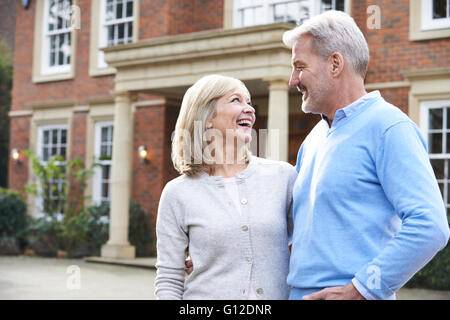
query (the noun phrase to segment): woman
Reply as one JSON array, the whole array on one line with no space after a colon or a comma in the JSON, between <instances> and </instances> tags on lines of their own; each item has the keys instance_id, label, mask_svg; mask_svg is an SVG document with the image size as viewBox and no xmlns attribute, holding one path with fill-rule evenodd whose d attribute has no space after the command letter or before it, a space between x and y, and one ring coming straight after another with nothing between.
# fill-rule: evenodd
<instances>
[{"instance_id":1,"label":"woman","mask_svg":"<svg viewBox=\"0 0 450 320\"><path fill-rule=\"evenodd\" d=\"M183 175L167 183L160 198L156 228L157 234L157 276L155 282L157 299L288 299L289 292L286 280L288 269L289 251L288 247L289 229L292 210L292 189L297 173L290 164L278 161L271 161L251 156L249 149L252 127L255 121L255 111L250 102L250 94L242 82L233 78L217 75L210 75L202 78L189 88L184 96L174 135L172 149L172 158L175 168ZM185 278L185 252L188 247L194 266L193 272Z\"/></svg>"}]
</instances>

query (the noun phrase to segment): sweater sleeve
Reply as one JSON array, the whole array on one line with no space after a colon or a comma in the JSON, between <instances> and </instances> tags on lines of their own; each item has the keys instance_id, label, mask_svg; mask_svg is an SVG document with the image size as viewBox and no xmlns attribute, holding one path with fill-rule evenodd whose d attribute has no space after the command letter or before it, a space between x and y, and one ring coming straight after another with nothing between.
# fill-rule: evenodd
<instances>
[{"instance_id":1,"label":"sweater sleeve","mask_svg":"<svg viewBox=\"0 0 450 320\"><path fill-rule=\"evenodd\" d=\"M168 184L163 191L161 196L159 205L156 225L157 243L157 264L156 262L157 273L155 281L155 292L158 300L182 300L184 291L185 263L185 251L188 246L188 236L180 222L183 211L182 207L177 205L178 202Z\"/></svg>"},{"instance_id":2,"label":"sweater sleeve","mask_svg":"<svg viewBox=\"0 0 450 320\"><path fill-rule=\"evenodd\" d=\"M370 295L378 299L387 299L406 283L412 276L429 262L438 251L445 247L449 237L449 229L444 205L428 156L425 143L418 129L412 123L405 121L393 125L386 130L377 149L376 162L377 174L381 185L386 195L402 222L401 228L394 237L379 253L374 259L364 266L354 276Z\"/></svg>"}]
</instances>

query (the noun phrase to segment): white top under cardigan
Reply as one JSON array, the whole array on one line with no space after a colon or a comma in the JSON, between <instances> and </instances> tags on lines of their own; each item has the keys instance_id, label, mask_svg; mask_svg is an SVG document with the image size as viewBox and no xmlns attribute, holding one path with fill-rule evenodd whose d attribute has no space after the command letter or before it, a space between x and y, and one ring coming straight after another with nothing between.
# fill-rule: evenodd
<instances>
[{"instance_id":1,"label":"white top under cardigan","mask_svg":"<svg viewBox=\"0 0 450 320\"><path fill-rule=\"evenodd\" d=\"M223 178L225 189L232 200L239 215L242 215L241 205L240 200L238 184L238 180L234 177L230 177L232 178ZM250 281L247 294L247 298L250 300L258 300L258 297L254 287L253 286L251 282Z\"/></svg>"},{"instance_id":2,"label":"white top under cardigan","mask_svg":"<svg viewBox=\"0 0 450 320\"><path fill-rule=\"evenodd\" d=\"M235 206L225 189L223 178L214 176L202 176L190 177L183 175L171 181L165 186L160 199L156 228L157 236L157 276L155 282L157 299L225 299L230 300L247 299L250 284L255 288L258 299L288 299L289 291L286 281L289 261L289 252L288 247L292 222L292 188L298 173L289 163L252 157L248 167L236 176L239 192L242 215L236 212ZM185 251L187 246L194 265L194 271L185 279Z\"/></svg>"}]
</instances>

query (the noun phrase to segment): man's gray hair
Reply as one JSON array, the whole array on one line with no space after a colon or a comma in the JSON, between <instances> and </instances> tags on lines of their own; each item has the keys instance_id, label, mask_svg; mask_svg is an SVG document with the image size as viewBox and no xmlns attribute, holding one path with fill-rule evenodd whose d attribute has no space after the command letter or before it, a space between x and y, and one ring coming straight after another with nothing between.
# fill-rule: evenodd
<instances>
[{"instance_id":1,"label":"man's gray hair","mask_svg":"<svg viewBox=\"0 0 450 320\"><path fill-rule=\"evenodd\" d=\"M311 34L313 49L326 60L333 52L339 52L350 64L355 72L364 79L366 74L369 61L369 51L367 43L361 31L356 24L353 18L344 12L331 10L323 13L305 21L303 24L291 30L285 32L283 36L283 41L286 46L292 48L300 37L305 34Z\"/></svg>"}]
</instances>

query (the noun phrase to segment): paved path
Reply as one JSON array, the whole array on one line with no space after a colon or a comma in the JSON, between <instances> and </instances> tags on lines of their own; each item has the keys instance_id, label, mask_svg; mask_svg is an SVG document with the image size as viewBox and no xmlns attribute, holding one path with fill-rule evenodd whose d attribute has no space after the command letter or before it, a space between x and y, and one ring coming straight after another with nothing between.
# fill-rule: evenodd
<instances>
[{"instance_id":1,"label":"paved path","mask_svg":"<svg viewBox=\"0 0 450 320\"><path fill-rule=\"evenodd\" d=\"M85 262L81 260L29 257L20 256L16 257L2 257L0 259L0 299L59 299L63 300L90 299L112 300L119 299L123 300L134 299L155 299L154 290L154 279L156 274L155 270ZM68 289L67 285L69 281L69 287L78 285L74 278L76 269L67 269L72 265L78 266L80 273L80 289Z\"/></svg>"},{"instance_id":2,"label":"paved path","mask_svg":"<svg viewBox=\"0 0 450 320\"><path fill-rule=\"evenodd\" d=\"M95 263L78 260L18 256L12 257L0 256L0 300L17 299L52 299L69 300L83 299L90 300L94 299L107 300L128 300L155 299L154 290L154 281L156 273L154 269L148 269ZM450 291L435 291L419 289L401 289L397 296L399 300L419 299L423 300L430 299L439 299L450 300ZM80 271L80 289L70 289L71 286L76 286L77 282L73 280L76 275L73 270ZM69 266L77 266L72 270Z\"/></svg>"}]
</instances>

